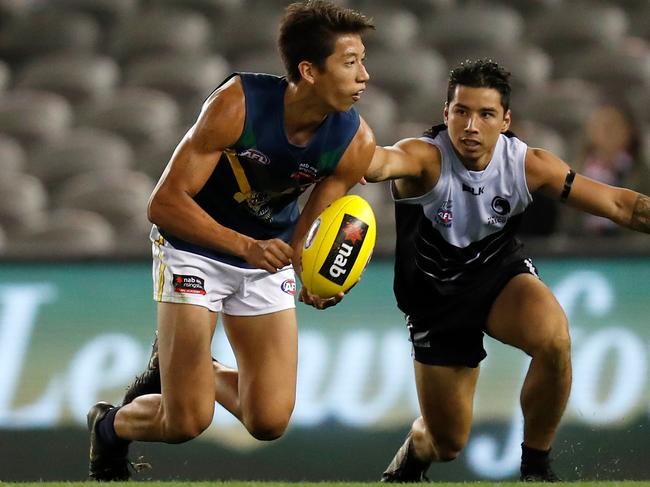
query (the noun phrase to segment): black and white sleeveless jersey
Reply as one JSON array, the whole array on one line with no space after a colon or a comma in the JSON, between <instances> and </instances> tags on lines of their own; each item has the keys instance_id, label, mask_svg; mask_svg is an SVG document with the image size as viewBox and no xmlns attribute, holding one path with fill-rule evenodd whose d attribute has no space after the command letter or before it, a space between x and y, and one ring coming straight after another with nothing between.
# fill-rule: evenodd
<instances>
[{"instance_id":1,"label":"black and white sleeveless jersey","mask_svg":"<svg viewBox=\"0 0 650 487\"><path fill-rule=\"evenodd\" d=\"M395 199L397 234L394 291L401 309L407 313L414 313L431 302L432 292L442 295L450 295L464 292L476 285L490 272L498 272L499 266L518 256L519 243L514 236L523 213L532 200L525 178L525 160L527 145L514 136L500 135L491 161L483 171L470 171L461 162L454 151L445 126L433 137L422 137L421 140L436 146L441 154L441 172L438 182L432 190L420 197Z\"/></svg>"}]
</instances>

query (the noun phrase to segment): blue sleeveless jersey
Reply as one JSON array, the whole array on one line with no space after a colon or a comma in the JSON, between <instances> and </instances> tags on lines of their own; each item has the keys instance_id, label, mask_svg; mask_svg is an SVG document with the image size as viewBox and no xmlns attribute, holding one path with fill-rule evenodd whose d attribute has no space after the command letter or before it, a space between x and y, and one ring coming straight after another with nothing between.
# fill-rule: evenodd
<instances>
[{"instance_id":1,"label":"blue sleeveless jersey","mask_svg":"<svg viewBox=\"0 0 650 487\"><path fill-rule=\"evenodd\" d=\"M360 121L357 111L353 108L346 112L335 112L327 116L306 146L296 146L288 141L284 128L284 95L288 83L285 78L265 74L247 73L234 73L222 83L237 75L241 77L245 98L246 114L243 132L235 144L224 151L214 171L204 186L194 198L201 208L220 224L258 240L277 238L290 242L299 213L297 198L311 185L325 178L333 172L358 129ZM243 259L184 241L161 229L161 233L175 248L195 253L239 267L251 267Z\"/></svg>"}]
</instances>

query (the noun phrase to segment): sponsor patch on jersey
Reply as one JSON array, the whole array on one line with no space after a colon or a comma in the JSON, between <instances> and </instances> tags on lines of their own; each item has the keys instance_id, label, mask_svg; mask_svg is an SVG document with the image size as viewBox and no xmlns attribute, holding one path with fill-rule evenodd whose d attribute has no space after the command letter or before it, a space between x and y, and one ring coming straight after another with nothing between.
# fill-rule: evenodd
<instances>
[{"instance_id":1,"label":"sponsor patch on jersey","mask_svg":"<svg viewBox=\"0 0 650 487\"><path fill-rule=\"evenodd\" d=\"M500 196L495 196L492 201L491 205L492 209L497 215L504 216L510 213L511 209L510 203L504 198Z\"/></svg>"},{"instance_id":2,"label":"sponsor patch on jersey","mask_svg":"<svg viewBox=\"0 0 650 487\"><path fill-rule=\"evenodd\" d=\"M342 285L357 259L360 250L363 244L368 227L366 223L359 219L349 214L344 214L337 236L328 255L319 271L319 274L338 285Z\"/></svg>"},{"instance_id":3,"label":"sponsor patch on jersey","mask_svg":"<svg viewBox=\"0 0 650 487\"><path fill-rule=\"evenodd\" d=\"M448 200L443 202L442 206L438 209L436 213L435 218L436 223L448 228L451 227L453 218L452 205L452 200Z\"/></svg>"},{"instance_id":4,"label":"sponsor patch on jersey","mask_svg":"<svg viewBox=\"0 0 650 487\"><path fill-rule=\"evenodd\" d=\"M178 293L191 294L196 294L205 295L206 293L204 286L204 279L197 276L185 275L180 275L174 274L173 277L174 291Z\"/></svg>"},{"instance_id":5,"label":"sponsor patch on jersey","mask_svg":"<svg viewBox=\"0 0 650 487\"><path fill-rule=\"evenodd\" d=\"M496 213L496 216L489 217L487 223L490 225L499 226L505 224L508 220L508 215L511 210L511 205L504 197L497 196L492 199L491 206L492 210Z\"/></svg>"},{"instance_id":6,"label":"sponsor patch on jersey","mask_svg":"<svg viewBox=\"0 0 650 487\"><path fill-rule=\"evenodd\" d=\"M257 163L262 165L266 165L270 164L270 160L268 156L258 150L249 148L237 154L239 157L243 157L251 160Z\"/></svg>"},{"instance_id":7,"label":"sponsor patch on jersey","mask_svg":"<svg viewBox=\"0 0 650 487\"><path fill-rule=\"evenodd\" d=\"M296 283L294 279L288 279L284 281L283 281L280 286L282 291L289 295L294 296L296 293Z\"/></svg>"},{"instance_id":8,"label":"sponsor patch on jersey","mask_svg":"<svg viewBox=\"0 0 650 487\"><path fill-rule=\"evenodd\" d=\"M301 186L306 185L310 185L314 183L318 182L324 179L324 175L320 175L317 168L308 163L303 163L299 164L298 170L292 173L290 177L298 182Z\"/></svg>"},{"instance_id":9,"label":"sponsor patch on jersey","mask_svg":"<svg viewBox=\"0 0 650 487\"><path fill-rule=\"evenodd\" d=\"M462 191L471 193L472 195L477 196L482 195L484 192L485 187L472 187L463 183L462 184Z\"/></svg>"}]
</instances>

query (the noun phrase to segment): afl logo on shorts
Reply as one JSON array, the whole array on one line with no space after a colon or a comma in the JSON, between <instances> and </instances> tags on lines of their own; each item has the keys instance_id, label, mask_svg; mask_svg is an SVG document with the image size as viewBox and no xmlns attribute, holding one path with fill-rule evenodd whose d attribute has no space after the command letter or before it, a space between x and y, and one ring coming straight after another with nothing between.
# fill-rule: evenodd
<instances>
[{"instance_id":1,"label":"afl logo on shorts","mask_svg":"<svg viewBox=\"0 0 650 487\"><path fill-rule=\"evenodd\" d=\"M492 209L497 215L504 216L510 213L511 209L510 203L505 199L497 195L492 201L491 205Z\"/></svg>"},{"instance_id":2,"label":"afl logo on shorts","mask_svg":"<svg viewBox=\"0 0 650 487\"><path fill-rule=\"evenodd\" d=\"M294 279L287 279L281 283L281 290L287 294L294 296L296 293L296 283Z\"/></svg>"}]
</instances>

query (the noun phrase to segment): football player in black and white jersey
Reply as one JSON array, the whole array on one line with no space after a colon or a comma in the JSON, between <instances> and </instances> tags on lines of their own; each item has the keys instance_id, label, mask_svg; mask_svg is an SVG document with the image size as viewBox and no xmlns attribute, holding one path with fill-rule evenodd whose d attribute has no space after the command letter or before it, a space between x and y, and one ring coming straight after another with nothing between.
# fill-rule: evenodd
<instances>
[{"instance_id":1,"label":"football player in black and white jersey","mask_svg":"<svg viewBox=\"0 0 650 487\"><path fill-rule=\"evenodd\" d=\"M532 200L531 193L537 191L586 212L608 218L622 226L650 233L650 198L627 189L609 186L577 174L563 161L548 151L529 147L508 131L511 123L509 73L490 60L467 61L451 71L443 125L431 127L422 137L402 140L390 147L378 148L365 178L371 182L391 180L396 212L397 238L394 290L399 308L405 313L413 347L415 378L422 415L415 420L406 440L382 476L384 482L419 482L432 462L454 460L466 444L470 432L474 394L479 373L479 364L486 355L483 345L483 333L523 351L532 358L520 395L524 419L524 436L522 446L521 479L527 481L558 481L550 465L549 452L571 390L571 344L566 315L547 286L540 280L531 260L527 258L514 235L522 214Z\"/></svg>"}]
</instances>

